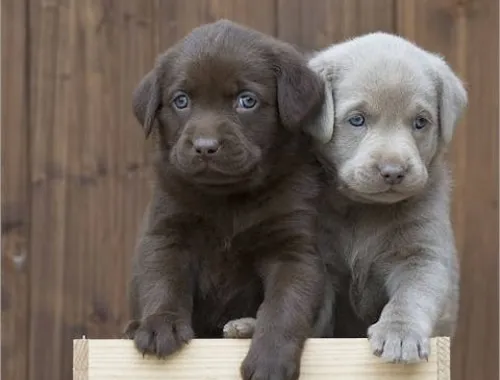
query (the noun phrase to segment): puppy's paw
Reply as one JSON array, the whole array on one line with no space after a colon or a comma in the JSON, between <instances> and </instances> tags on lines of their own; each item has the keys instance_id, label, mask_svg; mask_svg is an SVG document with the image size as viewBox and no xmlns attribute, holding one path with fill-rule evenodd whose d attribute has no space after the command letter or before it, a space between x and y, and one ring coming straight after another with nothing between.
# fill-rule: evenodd
<instances>
[{"instance_id":1,"label":"puppy's paw","mask_svg":"<svg viewBox=\"0 0 500 380\"><path fill-rule=\"evenodd\" d=\"M239 318L241 319L232 320L226 323L223 328L223 338L242 339L247 339L252 337L255 329L256 319L252 318Z\"/></svg>"},{"instance_id":2,"label":"puppy's paw","mask_svg":"<svg viewBox=\"0 0 500 380\"><path fill-rule=\"evenodd\" d=\"M260 348L251 349L242 364L240 371L243 380L296 380L299 378L300 370L300 356L287 354L286 349L282 350L279 346L277 349L272 350L258 349Z\"/></svg>"},{"instance_id":3,"label":"puppy's paw","mask_svg":"<svg viewBox=\"0 0 500 380\"><path fill-rule=\"evenodd\" d=\"M427 360L430 353L430 347L429 338L423 335L404 322L381 322L379 321L368 328L368 336L374 355L381 357L385 362L400 363L415 363L423 360Z\"/></svg>"},{"instance_id":4,"label":"puppy's paw","mask_svg":"<svg viewBox=\"0 0 500 380\"><path fill-rule=\"evenodd\" d=\"M163 358L179 350L182 346L190 341L194 337L194 333L190 324L190 322L178 319L174 320L166 314L154 314L144 319L136 328L133 338L137 349L144 355L155 355L159 358Z\"/></svg>"}]
</instances>

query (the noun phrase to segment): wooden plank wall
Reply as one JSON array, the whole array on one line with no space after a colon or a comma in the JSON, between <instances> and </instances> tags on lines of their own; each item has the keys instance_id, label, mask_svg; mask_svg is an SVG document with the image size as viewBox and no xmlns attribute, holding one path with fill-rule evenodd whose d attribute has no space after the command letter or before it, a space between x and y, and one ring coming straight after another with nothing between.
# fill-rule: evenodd
<instances>
[{"instance_id":1,"label":"wooden plank wall","mask_svg":"<svg viewBox=\"0 0 500 380\"><path fill-rule=\"evenodd\" d=\"M1 140L1 218L1 337L1 378L18 380L27 378L28 370L27 354L29 346L29 295L30 277L29 250L30 216L29 169L29 137L28 110L27 41L27 2L14 0L2 3L1 16L1 88L2 108L1 123L2 127Z\"/></svg>"},{"instance_id":2,"label":"wooden plank wall","mask_svg":"<svg viewBox=\"0 0 500 380\"><path fill-rule=\"evenodd\" d=\"M138 223L149 194L149 163L143 134L131 113L131 92L143 74L149 70L156 55L197 25L224 17L246 24L308 49L317 49L351 36L375 30L396 32L414 40L425 48L441 52L467 83L471 103L454 140L452 156L456 187L453 208L453 216L462 263L462 311L457 339L453 348L453 380L498 379L498 15L498 2L494 0L195 0L4 0L2 4L2 321L1 339L2 357L1 375L4 380L65 380L71 378L71 339L83 335L94 338L118 337L127 316L125 287Z\"/></svg>"}]
</instances>

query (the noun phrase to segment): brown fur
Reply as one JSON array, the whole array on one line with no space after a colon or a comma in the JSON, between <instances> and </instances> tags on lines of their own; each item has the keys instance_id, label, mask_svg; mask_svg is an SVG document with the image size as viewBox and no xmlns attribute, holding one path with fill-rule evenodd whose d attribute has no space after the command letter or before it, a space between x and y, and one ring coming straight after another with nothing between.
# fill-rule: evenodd
<instances>
[{"instance_id":1,"label":"brown fur","mask_svg":"<svg viewBox=\"0 0 500 380\"><path fill-rule=\"evenodd\" d=\"M160 57L156 66L140 83L134 95L134 112L148 134L156 132L155 166L157 178L153 198L147 211L134 262L131 289L131 303L135 320L128 325L127 333L141 352L163 357L176 351L193 338L221 337L223 326L230 320L245 317L257 317L256 329L249 352L241 367L243 379L298 379L301 353L305 339L310 336L314 319L322 297L323 267L315 248L316 199L319 191L318 173L313 154L307 149L309 137L301 132L302 126L323 104L324 83L310 70L301 56L290 46L265 35L227 21L219 21L196 29ZM238 108L238 94L245 90L255 93L259 104L252 110ZM208 156L200 156L194 149L199 140L219 142L219 150ZM189 95L190 104L182 109L176 109L171 103L180 89Z\"/></svg>"}]
</instances>

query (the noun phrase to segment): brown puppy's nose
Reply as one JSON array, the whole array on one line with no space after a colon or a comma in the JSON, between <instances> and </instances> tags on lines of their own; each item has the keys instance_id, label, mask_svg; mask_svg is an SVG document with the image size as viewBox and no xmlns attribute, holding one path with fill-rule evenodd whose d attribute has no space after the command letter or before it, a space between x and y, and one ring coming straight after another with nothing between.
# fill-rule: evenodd
<instances>
[{"instance_id":1,"label":"brown puppy's nose","mask_svg":"<svg viewBox=\"0 0 500 380\"><path fill-rule=\"evenodd\" d=\"M193 142L193 147L197 155L208 156L213 155L218 152L219 148L220 148L220 144L218 140L211 138L196 138Z\"/></svg>"},{"instance_id":2,"label":"brown puppy's nose","mask_svg":"<svg viewBox=\"0 0 500 380\"><path fill-rule=\"evenodd\" d=\"M402 182L404 178L408 168L400 164L388 163L384 164L378 165L378 167L380 174L383 178L385 183L392 185L398 184Z\"/></svg>"}]
</instances>

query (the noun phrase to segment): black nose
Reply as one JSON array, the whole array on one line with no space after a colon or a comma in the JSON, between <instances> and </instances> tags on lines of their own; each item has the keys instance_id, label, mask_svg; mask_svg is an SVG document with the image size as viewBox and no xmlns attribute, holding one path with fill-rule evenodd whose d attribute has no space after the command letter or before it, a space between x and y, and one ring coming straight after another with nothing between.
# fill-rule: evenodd
<instances>
[{"instance_id":1,"label":"black nose","mask_svg":"<svg viewBox=\"0 0 500 380\"><path fill-rule=\"evenodd\" d=\"M386 183L392 185L398 184L402 182L404 178L407 171L406 167L400 164L389 163L387 164L383 164L378 166L380 173Z\"/></svg>"},{"instance_id":2,"label":"black nose","mask_svg":"<svg viewBox=\"0 0 500 380\"><path fill-rule=\"evenodd\" d=\"M206 156L213 155L218 152L219 148L220 148L220 144L218 140L211 138L196 138L193 142L193 147L196 153L196 154Z\"/></svg>"}]
</instances>

